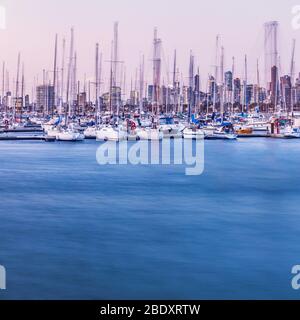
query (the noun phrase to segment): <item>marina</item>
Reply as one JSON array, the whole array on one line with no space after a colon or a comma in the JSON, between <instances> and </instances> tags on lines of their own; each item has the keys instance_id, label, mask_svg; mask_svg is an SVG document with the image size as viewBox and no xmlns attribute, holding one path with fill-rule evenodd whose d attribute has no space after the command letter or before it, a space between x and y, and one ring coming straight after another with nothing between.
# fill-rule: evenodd
<instances>
[{"instance_id":1,"label":"marina","mask_svg":"<svg viewBox=\"0 0 300 320\"><path fill-rule=\"evenodd\" d=\"M288 7L292 1L253 0L249 5L237 0L219 1L188 0L184 1L89 1L9 0L0 5L0 308L7 299L11 318L33 318L23 300L50 300L40 312L36 303L31 305L39 319L46 309L50 316L90 318L162 318L170 316L203 318L206 311L211 318L215 311L243 316L230 300L246 301L244 310L259 314L250 300L299 300L300 284L299 240L300 228L300 75L299 54L300 6ZM272 309L279 315L280 306L275 301L274 306L266 304L267 313ZM55 305L66 306L66 316ZM24 313L19 317L13 314L18 310ZM21 299L20 308L13 306ZM64 305L60 300L72 300Z\"/></svg>"},{"instance_id":2,"label":"marina","mask_svg":"<svg viewBox=\"0 0 300 320\"><path fill-rule=\"evenodd\" d=\"M95 139L100 142L109 141L125 141L176 139L236 140L244 138L263 138L300 139L300 78L295 78L295 63L296 41L292 41L291 67L288 75L281 75L282 70L278 64L278 49L277 45L279 24L274 20L264 25L265 37L264 50L269 53L265 63L265 87L261 82L261 69L258 61L256 68L256 83L250 85L248 76L249 60L246 54L244 58L244 77L239 77L235 72L235 58L232 59L232 66L226 71L224 61L225 55L221 37L217 35L215 48L216 58L213 72L209 75L205 92L201 87L199 68L196 68L196 57L191 50L186 68L188 72L187 82L179 78L179 68L177 60L177 50L174 51L172 77L167 84L163 80L165 75L163 71L163 40L159 37L158 28L154 29L152 44L152 79L149 85L145 75L145 56L141 56L135 79L135 86L131 85L131 90L127 93L124 79L125 75L123 66L124 62L120 60L119 38L119 22L113 24L113 39L111 45L111 57L109 61L109 75L103 84L103 56L99 43L95 44L93 82L78 79L78 60L75 42L75 30L71 27L70 36L62 39L62 47L60 51L59 34L55 35L53 62L53 69L51 73L43 71L43 83L32 88L32 95L26 94L24 67L21 60L21 53L18 53L15 91L5 84L9 82L8 73L3 62L2 95L0 106L0 141L13 139L18 140L38 139L49 141L81 142L85 139ZM68 48L68 59L65 55ZM31 138L26 134L31 133Z\"/></svg>"}]
</instances>

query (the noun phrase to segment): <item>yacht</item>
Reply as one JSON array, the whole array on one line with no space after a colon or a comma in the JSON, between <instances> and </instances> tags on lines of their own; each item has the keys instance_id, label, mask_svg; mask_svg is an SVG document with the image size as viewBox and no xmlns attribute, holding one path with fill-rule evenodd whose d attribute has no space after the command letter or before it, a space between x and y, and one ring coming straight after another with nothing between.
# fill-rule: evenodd
<instances>
[{"instance_id":1,"label":"yacht","mask_svg":"<svg viewBox=\"0 0 300 320\"><path fill-rule=\"evenodd\" d=\"M139 128L136 130L136 134L138 138L138 140L154 140L158 141L163 139L164 135L159 129L153 128Z\"/></svg>"},{"instance_id":2,"label":"yacht","mask_svg":"<svg viewBox=\"0 0 300 320\"><path fill-rule=\"evenodd\" d=\"M49 126L47 130L44 130L47 136L48 137L52 138L56 138L57 135L60 131L58 127L54 126L50 127Z\"/></svg>"},{"instance_id":3,"label":"yacht","mask_svg":"<svg viewBox=\"0 0 300 320\"><path fill-rule=\"evenodd\" d=\"M96 139L96 137L97 127L93 126L91 127L87 127L84 131L84 135L86 139Z\"/></svg>"},{"instance_id":4,"label":"yacht","mask_svg":"<svg viewBox=\"0 0 300 320\"><path fill-rule=\"evenodd\" d=\"M71 128L67 128L60 131L56 134L56 139L59 141L82 141L85 139L84 134L83 134L78 131L76 131Z\"/></svg>"},{"instance_id":5,"label":"yacht","mask_svg":"<svg viewBox=\"0 0 300 320\"><path fill-rule=\"evenodd\" d=\"M186 139L204 139L205 136L204 131L196 127L186 127L183 131L183 138Z\"/></svg>"},{"instance_id":6,"label":"yacht","mask_svg":"<svg viewBox=\"0 0 300 320\"><path fill-rule=\"evenodd\" d=\"M300 128L298 127L292 127L288 126L290 127L285 128L284 133L284 137L287 138L293 139L298 138L300 138Z\"/></svg>"},{"instance_id":7,"label":"yacht","mask_svg":"<svg viewBox=\"0 0 300 320\"><path fill-rule=\"evenodd\" d=\"M159 131L163 133L163 137L166 138L182 138L182 131L184 130L185 126L181 124L175 124L174 119L171 117L162 117L164 118L160 118L160 120Z\"/></svg>"},{"instance_id":8,"label":"yacht","mask_svg":"<svg viewBox=\"0 0 300 320\"><path fill-rule=\"evenodd\" d=\"M127 140L127 135L125 131L120 128L111 126L106 126L96 130L96 137L97 141L120 141Z\"/></svg>"},{"instance_id":9,"label":"yacht","mask_svg":"<svg viewBox=\"0 0 300 320\"><path fill-rule=\"evenodd\" d=\"M232 131L231 131L224 127L220 127L219 129L215 130L211 136L209 136L209 138L219 140L235 140L237 139L237 135Z\"/></svg>"}]
</instances>

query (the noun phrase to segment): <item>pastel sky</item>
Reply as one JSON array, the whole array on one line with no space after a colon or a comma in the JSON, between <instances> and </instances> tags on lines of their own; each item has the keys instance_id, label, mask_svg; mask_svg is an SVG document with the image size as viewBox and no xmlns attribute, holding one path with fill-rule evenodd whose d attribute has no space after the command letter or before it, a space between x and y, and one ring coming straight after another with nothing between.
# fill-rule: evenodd
<instances>
[{"instance_id":1,"label":"pastel sky","mask_svg":"<svg viewBox=\"0 0 300 320\"><path fill-rule=\"evenodd\" d=\"M249 57L249 77L254 81L256 60L260 58L263 72L263 25L265 21L276 20L280 21L280 51L282 72L288 72L290 62L292 37L298 40L297 58L300 52L300 30L294 30L291 25L292 16L291 11L293 6L300 4L300 0L253 0L249 1L235 0L150 0L83 0L0 0L0 5L6 6L7 30L0 30L0 60L5 60L12 78L16 73L17 52L21 52L25 67L27 88L32 86L33 77L39 74L41 80L43 68L51 71L53 63L53 52L55 32L59 34L59 45L64 35L68 41L70 26L75 27L75 40L79 66L78 74L81 78L85 72L88 77L93 77L95 43L99 42L105 61L110 59L110 46L113 34L113 21L119 21L120 51L121 58L126 64L128 87L130 84L130 77L134 78L140 55L145 53L146 63L146 77L151 78L151 63L153 28L156 26L163 41L164 63L163 74L165 81L171 68L173 52L176 47L183 80L187 82L189 51L193 50L204 84L214 62L215 36L220 33L225 52L226 67L230 69L232 56L236 56L237 72L242 74L244 54L247 53ZM104 81L108 78L108 63L104 62ZM300 67L300 60L297 65Z\"/></svg>"}]
</instances>

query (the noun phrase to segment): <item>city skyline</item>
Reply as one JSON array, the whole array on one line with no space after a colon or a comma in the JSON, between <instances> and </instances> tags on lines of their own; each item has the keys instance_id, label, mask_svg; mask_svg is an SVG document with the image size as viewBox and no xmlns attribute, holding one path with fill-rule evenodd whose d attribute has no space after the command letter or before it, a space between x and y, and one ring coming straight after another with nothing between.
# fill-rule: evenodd
<instances>
[{"instance_id":1,"label":"city skyline","mask_svg":"<svg viewBox=\"0 0 300 320\"><path fill-rule=\"evenodd\" d=\"M209 73L213 74L213 68L215 57L215 38L218 33L225 50L225 71L231 70L232 56L236 58L236 76L243 77L244 54L248 54L248 77L250 84L256 81L256 62L259 58L262 75L264 68L264 33L263 24L268 20L279 20L279 53L281 57L281 74L289 74L292 44L292 39L300 40L300 30L293 30L291 23L293 17L291 11L295 3L291 1L281 4L272 3L272 16L268 11L268 6L260 7L257 0L247 9L243 4L232 0L225 5L219 1L208 3L202 3L192 0L185 2L185 10L178 10L183 4L177 1L168 2L157 6L155 0L146 8L135 0L130 1L125 4L118 0L105 4L92 0L81 3L51 1L40 3L35 0L29 0L23 3L13 0L0 2L6 8L7 20L7 29L1 31L2 45L1 60L5 61L10 73L11 81L15 76L18 50L25 65L26 86L31 88L34 77L38 76L41 84L43 68L49 71L53 70L54 42L55 33L59 35L58 49L60 58L62 37L66 37L68 53L70 27L75 27L75 46L78 57L78 78L83 79L85 73L92 80L94 76L94 50L97 41L100 45L100 50L103 54L103 79L106 91L109 74L109 63L104 62L110 59L111 41L113 37L113 21L119 21L120 57L127 69L127 92L129 92L130 82L134 79L141 55L145 54L145 78L149 81L152 77L152 60L153 29L157 26L159 36L163 42L162 80L172 79L172 63L174 48L177 52L181 80L188 85L188 74L189 54L191 49L195 57L195 66L200 69L203 90ZM296 53L296 75L300 71ZM163 18L168 14L167 24ZM25 34L31 34L30 40ZM189 7L194 8L191 13ZM114 13L117 7L118 14Z\"/></svg>"}]
</instances>

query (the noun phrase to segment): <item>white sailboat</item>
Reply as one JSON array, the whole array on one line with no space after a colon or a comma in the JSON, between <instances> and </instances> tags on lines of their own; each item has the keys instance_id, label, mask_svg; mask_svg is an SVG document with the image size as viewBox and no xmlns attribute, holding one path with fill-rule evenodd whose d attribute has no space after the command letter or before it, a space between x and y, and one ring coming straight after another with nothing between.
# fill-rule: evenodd
<instances>
[{"instance_id":1,"label":"white sailboat","mask_svg":"<svg viewBox=\"0 0 300 320\"><path fill-rule=\"evenodd\" d=\"M153 140L158 141L163 139L164 137L164 133L155 128L138 128L136 131L137 136L139 140Z\"/></svg>"},{"instance_id":2,"label":"white sailboat","mask_svg":"<svg viewBox=\"0 0 300 320\"><path fill-rule=\"evenodd\" d=\"M237 135L231 132L226 132L226 131L224 127L220 127L218 130L214 131L213 135L211 137L212 139L229 140L235 140L237 139Z\"/></svg>"},{"instance_id":3,"label":"white sailboat","mask_svg":"<svg viewBox=\"0 0 300 320\"><path fill-rule=\"evenodd\" d=\"M182 138L182 131L184 130L185 126L180 124L175 124L173 118L169 118L165 117L166 118L160 118L160 120L159 131L163 133L163 137L165 138L169 138L173 139L178 138Z\"/></svg>"},{"instance_id":4,"label":"white sailboat","mask_svg":"<svg viewBox=\"0 0 300 320\"><path fill-rule=\"evenodd\" d=\"M300 128L298 127L294 127L288 126L290 127L285 128L284 132L284 136L285 138L294 139L300 138Z\"/></svg>"},{"instance_id":5,"label":"white sailboat","mask_svg":"<svg viewBox=\"0 0 300 320\"><path fill-rule=\"evenodd\" d=\"M105 126L96 131L96 140L99 141L122 141L127 139L127 135L125 131L122 130L117 127L109 126Z\"/></svg>"},{"instance_id":6,"label":"white sailboat","mask_svg":"<svg viewBox=\"0 0 300 320\"><path fill-rule=\"evenodd\" d=\"M200 129L196 127L186 127L183 131L183 138L186 139L204 139L205 135L203 131L203 130Z\"/></svg>"},{"instance_id":7,"label":"white sailboat","mask_svg":"<svg viewBox=\"0 0 300 320\"><path fill-rule=\"evenodd\" d=\"M96 139L96 137L97 127L93 126L91 127L89 127L84 130L84 135L86 139Z\"/></svg>"},{"instance_id":8,"label":"white sailboat","mask_svg":"<svg viewBox=\"0 0 300 320\"><path fill-rule=\"evenodd\" d=\"M83 141L85 138L84 134L77 132L71 128L67 128L69 129L65 129L57 133L56 138L59 141Z\"/></svg>"},{"instance_id":9,"label":"white sailboat","mask_svg":"<svg viewBox=\"0 0 300 320\"><path fill-rule=\"evenodd\" d=\"M70 111L69 95L71 83L71 71L75 69L76 67L76 63L75 61L73 66L73 60L74 58L76 62L76 58L75 59L73 55L74 43L74 31L72 27L71 32L70 54L68 69L67 90L67 94L66 98L67 106L65 113L65 129L60 129L58 133L56 135L56 139L59 141L72 141L74 142L79 141L83 141L85 138L84 134L83 134L75 128L76 124L68 124L69 119L68 117L71 110ZM75 56L76 57L76 53Z\"/></svg>"}]
</instances>

